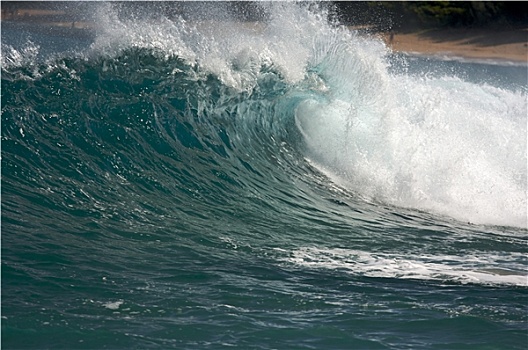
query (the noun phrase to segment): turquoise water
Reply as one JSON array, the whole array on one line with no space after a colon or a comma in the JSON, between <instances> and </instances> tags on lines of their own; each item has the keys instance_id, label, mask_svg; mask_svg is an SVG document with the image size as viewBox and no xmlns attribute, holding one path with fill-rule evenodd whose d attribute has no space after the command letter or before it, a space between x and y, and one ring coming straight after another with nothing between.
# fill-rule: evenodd
<instances>
[{"instance_id":1,"label":"turquoise water","mask_svg":"<svg viewBox=\"0 0 528 350\"><path fill-rule=\"evenodd\" d=\"M67 37L40 32L23 24L2 23L2 348L7 349L423 349L525 349L527 344L528 280L526 210L526 151L527 97L525 65L459 62L392 55L381 42L327 23L319 10L293 5L276 4L268 8L267 22L254 26L224 21L213 24L166 18L124 17L105 4L96 11L97 29L91 36Z\"/></svg>"}]
</instances>

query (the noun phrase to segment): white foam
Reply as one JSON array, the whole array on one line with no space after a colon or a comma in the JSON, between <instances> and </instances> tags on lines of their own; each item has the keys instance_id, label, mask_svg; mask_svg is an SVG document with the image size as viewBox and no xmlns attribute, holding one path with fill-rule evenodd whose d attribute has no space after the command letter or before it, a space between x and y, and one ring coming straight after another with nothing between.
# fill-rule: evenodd
<instances>
[{"instance_id":1,"label":"white foam","mask_svg":"<svg viewBox=\"0 0 528 350\"><path fill-rule=\"evenodd\" d=\"M351 274L370 277L447 281L466 284L470 283L496 285L507 285L528 286L528 280L527 267L523 255L511 253L503 255L490 254L460 255L462 256L447 255L409 254L409 255L369 252L357 250L333 248L329 249L311 248L307 247L293 251L286 261L299 265L311 268L338 270L344 270Z\"/></svg>"},{"instance_id":2,"label":"white foam","mask_svg":"<svg viewBox=\"0 0 528 350\"><path fill-rule=\"evenodd\" d=\"M108 309L113 310L118 310L120 307L124 302L123 300L117 300L119 301L111 302L107 302L102 305Z\"/></svg>"},{"instance_id":3,"label":"white foam","mask_svg":"<svg viewBox=\"0 0 528 350\"><path fill-rule=\"evenodd\" d=\"M3 69L25 66L33 66L37 60L37 57L41 48L30 40L28 40L25 45L17 50L10 45L6 44L2 44L2 52L0 61Z\"/></svg>"},{"instance_id":4,"label":"white foam","mask_svg":"<svg viewBox=\"0 0 528 350\"><path fill-rule=\"evenodd\" d=\"M185 60L192 65L198 65L201 71L217 75L223 83L234 88L244 90L252 88L256 83L256 78L262 66L271 66L282 74L287 82L296 83L304 79L307 65L312 53L312 39L323 29L321 16L307 11L300 11L299 7L292 4L275 4L269 8L273 14L267 23L242 23L237 20L230 20L227 13L225 18L210 20L188 21L180 17L169 19L161 16L156 19L143 20L133 17L128 19L119 17L111 5L100 6L96 17L98 32L94 43L91 48L92 52L98 54L102 53L115 54L125 49L133 47L157 49L168 57L175 56Z\"/></svg>"},{"instance_id":5,"label":"white foam","mask_svg":"<svg viewBox=\"0 0 528 350\"><path fill-rule=\"evenodd\" d=\"M355 92L357 83L339 88L352 90L351 94L325 100L308 100L298 107L296 119L300 129L305 136L309 158L335 182L372 199L399 206L431 211L475 223L527 227L527 105L526 93L505 90L486 85L471 84L456 78L423 79L407 76L392 76L378 72L368 72L362 79L368 79L371 74L378 80L379 91L370 88L366 97Z\"/></svg>"}]
</instances>

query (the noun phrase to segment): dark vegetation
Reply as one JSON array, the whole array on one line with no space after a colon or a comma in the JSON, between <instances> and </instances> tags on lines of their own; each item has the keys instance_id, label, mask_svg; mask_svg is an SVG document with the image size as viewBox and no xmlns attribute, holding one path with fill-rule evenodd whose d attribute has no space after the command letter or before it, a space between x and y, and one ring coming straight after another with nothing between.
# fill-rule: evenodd
<instances>
[{"instance_id":1,"label":"dark vegetation","mask_svg":"<svg viewBox=\"0 0 528 350\"><path fill-rule=\"evenodd\" d=\"M410 30L420 28L461 27L520 27L528 25L528 2L508 1L400 1L360 2L335 1L335 15L340 22L349 25L371 25L383 30Z\"/></svg>"}]
</instances>

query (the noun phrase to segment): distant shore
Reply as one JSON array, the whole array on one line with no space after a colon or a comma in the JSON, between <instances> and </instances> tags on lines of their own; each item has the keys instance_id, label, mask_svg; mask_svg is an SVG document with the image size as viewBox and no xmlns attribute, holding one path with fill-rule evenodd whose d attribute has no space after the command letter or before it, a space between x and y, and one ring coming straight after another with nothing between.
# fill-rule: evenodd
<instances>
[{"instance_id":1,"label":"distant shore","mask_svg":"<svg viewBox=\"0 0 528 350\"><path fill-rule=\"evenodd\" d=\"M392 39L390 33L379 34L389 47L394 51L428 55L455 56L470 59L489 60L504 60L528 63L528 28L498 30L494 29L470 28L458 28L454 29L437 29L425 30L409 33L392 33Z\"/></svg>"},{"instance_id":2,"label":"distant shore","mask_svg":"<svg viewBox=\"0 0 528 350\"><path fill-rule=\"evenodd\" d=\"M402 33L398 32L370 33L384 40L388 47L397 52L435 56L459 57L468 59L491 60L505 60L520 63L528 63L528 26L527 28L501 29L492 28L488 29L482 28L453 28L422 30ZM64 12L20 8L15 12L7 12L2 9L2 21L15 21L28 22L49 27L60 28L84 29L89 30L93 29L94 24L89 22L77 21L73 18L69 18Z\"/></svg>"}]
</instances>

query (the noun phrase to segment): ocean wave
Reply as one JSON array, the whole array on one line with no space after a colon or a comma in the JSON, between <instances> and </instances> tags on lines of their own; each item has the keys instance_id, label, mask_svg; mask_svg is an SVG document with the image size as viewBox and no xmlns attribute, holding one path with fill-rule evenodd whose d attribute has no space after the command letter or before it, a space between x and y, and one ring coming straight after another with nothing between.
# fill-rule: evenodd
<instances>
[{"instance_id":1,"label":"ocean wave","mask_svg":"<svg viewBox=\"0 0 528 350\"><path fill-rule=\"evenodd\" d=\"M123 19L106 7L99 11L100 25L96 39L86 50L63 58L53 57L42 63L35 62L39 47L31 43L19 51L11 47L3 57L4 100L5 140L31 136L35 120L54 120L69 126L68 133L85 133L92 128L116 128L112 136L99 140L84 140L88 144L121 149L112 137L119 132L120 143L140 139L145 149L171 149L175 142L215 154L232 155L233 149L256 156L254 138L263 142L258 147L279 152L284 143L336 183L372 201L433 212L475 223L526 227L526 92L467 82L457 77L422 77L392 71L388 51L380 41L362 37L347 29L328 25L319 12L301 11L295 6L283 5L265 25L242 29L230 22L190 23L181 18L160 18L155 22ZM36 79L30 85L41 90L41 95L56 95L45 103L47 111L21 88L13 88L23 79ZM22 114L17 108L15 101L28 102ZM82 119L85 127L75 130ZM247 163L251 157L238 155Z\"/></svg>"},{"instance_id":2,"label":"ocean wave","mask_svg":"<svg viewBox=\"0 0 528 350\"><path fill-rule=\"evenodd\" d=\"M2 100L2 288L7 298L2 303L2 329L7 346L48 347L188 348L238 346L248 348L315 347L448 347L453 344L504 344L505 333L512 348L525 344L526 246L526 89L504 83L499 84L441 70L391 54L381 41L365 37L325 19L326 14L306 3L264 4L266 19L258 23L234 23L220 13L222 21L190 21L184 16L143 16L119 9L133 3L96 4L94 38L76 38L77 45L56 49L62 41L44 33L16 42L25 32L2 26L1 96ZM436 337L439 329L451 337Z\"/></svg>"}]
</instances>

